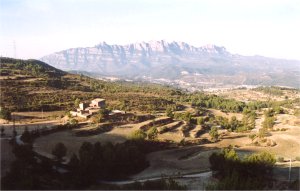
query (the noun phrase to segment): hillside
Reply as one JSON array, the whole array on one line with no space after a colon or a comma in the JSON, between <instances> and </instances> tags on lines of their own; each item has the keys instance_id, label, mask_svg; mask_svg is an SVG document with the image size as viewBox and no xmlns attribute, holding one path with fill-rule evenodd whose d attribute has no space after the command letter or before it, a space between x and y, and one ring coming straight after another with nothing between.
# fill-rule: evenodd
<instances>
[{"instance_id":1,"label":"hillside","mask_svg":"<svg viewBox=\"0 0 300 191\"><path fill-rule=\"evenodd\" d=\"M148 84L121 82L115 83L98 80L82 75L71 74L57 69L47 64L37 60L22 60L0 57L0 64L1 68L0 71L1 75L0 79L1 89L1 96L0 105L7 107L14 111L30 111L65 110L69 110L74 106L74 102L77 98L83 101L98 97L105 98L111 107L118 109L125 109L145 112L153 110L153 105L159 109L164 107L169 104L175 104L169 100L182 92L175 89L158 85Z\"/></svg>"},{"instance_id":2,"label":"hillside","mask_svg":"<svg viewBox=\"0 0 300 191\"><path fill-rule=\"evenodd\" d=\"M299 87L299 67L300 61L269 58L258 56L243 56L229 53L226 48L213 45L209 45L201 47L195 47L183 42L151 41L125 45L110 45L104 42L93 47L79 48L73 48L42 57L41 60L55 67L65 70L74 70L88 72L92 73L96 76L113 76L123 78L140 79L153 82L153 81L186 87L194 87L198 89L213 87L217 87L243 85L273 85Z\"/></svg>"}]
</instances>

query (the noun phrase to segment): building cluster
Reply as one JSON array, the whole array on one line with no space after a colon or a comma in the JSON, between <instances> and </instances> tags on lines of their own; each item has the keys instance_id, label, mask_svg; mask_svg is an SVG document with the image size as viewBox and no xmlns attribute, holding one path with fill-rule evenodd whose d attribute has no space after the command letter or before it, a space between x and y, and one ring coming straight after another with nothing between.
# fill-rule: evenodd
<instances>
[{"instance_id":1,"label":"building cluster","mask_svg":"<svg viewBox=\"0 0 300 191\"><path fill-rule=\"evenodd\" d=\"M105 99L97 98L88 103L83 102L79 104L79 108L76 109L76 111L71 111L70 114L74 117L81 117L86 119L88 118L99 111L100 109L105 108Z\"/></svg>"}]
</instances>

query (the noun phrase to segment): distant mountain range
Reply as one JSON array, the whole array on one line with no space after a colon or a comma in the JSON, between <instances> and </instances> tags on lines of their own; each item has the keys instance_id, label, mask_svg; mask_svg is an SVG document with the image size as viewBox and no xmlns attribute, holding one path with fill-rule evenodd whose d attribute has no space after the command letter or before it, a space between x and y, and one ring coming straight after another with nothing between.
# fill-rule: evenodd
<instances>
[{"instance_id":1,"label":"distant mountain range","mask_svg":"<svg viewBox=\"0 0 300 191\"><path fill-rule=\"evenodd\" d=\"M182 87L199 89L203 88L245 85L271 85L288 86L300 88L300 61L294 60L277 59L260 56L244 56L236 54L232 54L223 47L212 45L208 45L200 47L195 47L183 42L151 41L125 45L110 45L104 42L93 47L79 48L73 48L42 57L41 60L59 69L70 71L80 71L95 76L102 76L141 80L178 85Z\"/></svg>"}]
</instances>

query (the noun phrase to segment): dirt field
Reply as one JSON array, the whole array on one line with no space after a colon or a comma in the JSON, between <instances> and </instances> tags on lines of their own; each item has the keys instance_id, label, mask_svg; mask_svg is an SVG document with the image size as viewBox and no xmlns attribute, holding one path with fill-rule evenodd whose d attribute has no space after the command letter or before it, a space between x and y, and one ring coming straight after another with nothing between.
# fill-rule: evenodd
<instances>
[{"instance_id":1,"label":"dirt field","mask_svg":"<svg viewBox=\"0 0 300 191\"><path fill-rule=\"evenodd\" d=\"M149 167L143 171L131 177L133 179L149 178L163 175L167 175L171 176L181 174L185 174L209 171L209 157L211 153L219 150L230 145L234 146L240 155L248 154L254 152L267 151L273 153L276 157L283 157L287 162L291 157L293 170L293 178L299 177L297 171L300 166L300 162L294 160L296 157L300 157L300 128L298 124L298 118L292 115L284 114L278 115L274 129L285 129L285 131L271 131L267 138L276 142L276 146L270 147L250 146L251 140L247 135L257 132L261 126L264 117L261 114L256 120L256 129L248 133L230 133L220 129L219 133L223 132L224 134L219 142L206 144L198 146L191 146L168 150L161 151L150 153L147 157L150 163ZM124 142L131 133L139 128L152 122L154 120L149 120L138 124L129 124L113 128L111 131L97 135L84 137L76 137L74 134L75 130L60 132L36 139L34 146L35 150L42 153L46 153L50 154L56 143L63 142L68 148L67 157L73 153L77 153L82 143L86 141L93 143L99 141L103 143L107 142L118 143ZM184 123L170 131L158 135L158 139L166 140L166 139L178 142L183 138L181 127L186 124ZM275 174L280 179L285 180L288 170L287 166L288 162L278 163ZM235 115L239 120L243 119L241 114L226 113L216 110L209 110L216 115L230 118ZM197 127L189 132L190 136L185 140L192 140L196 139L192 135L198 129L202 127ZM196 179L186 179L185 182L190 182L190 184L197 185ZM201 139L205 138L209 139L208 133L205 133L199 137ZM176 124L177 121L162 125L167 127Z\"/></svg>"},{"instance_id":2,"label":"dirt field","mask_svg":"<svg viewBox=\"0 0 300 191\"><path fill-rule=\"evenodd\" d=\"M146 169L140 173L131 177L134 179L148 178L155 177L163 175L170 175L187 174L191 173L209 171L209 165L208 158L212 152L217 150L213 148L207 148L204 146L193 146L189 147L185 147L176 149L154 152L149 154L147 158L150 162L150 167Z\"/></svg>"},{"instance_id":3,"label":"dirt field","mask_svg":"<svg viewBox=\"0 0 300 191\"><path fill-rule=\"evenodd\" d=\"M129 124L113 128L111 131L97 135L90 136L84 137L78 137L74 135L74 134L76 130L65 131L61 132L54 133L47 136L41 137L35 140L34 147L35 150L39 152L44 152L51 153L51 152L57 142L63 142L68 149L67 154L67 156L71 156L74 153L78 153L78 150L83 142L87 141L93 143L97 142L98 141L102 143L108 142L112 142L113 144L125 142L127 140L127 136L131 134L134 131L138 129L142 126L147 124L153 121L154 120L149 120L144 122L136 124ZM83 129L85 128L84 126Z\"/></svg>"}]
</instances>

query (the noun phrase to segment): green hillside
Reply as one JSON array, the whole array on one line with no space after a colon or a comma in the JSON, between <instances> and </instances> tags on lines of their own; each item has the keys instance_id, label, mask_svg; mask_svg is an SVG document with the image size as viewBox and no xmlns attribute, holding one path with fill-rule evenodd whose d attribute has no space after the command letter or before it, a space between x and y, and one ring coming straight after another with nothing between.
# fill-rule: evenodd
<instances>
[{"instance_id":1,"label":"green hillside","mask_svg":"<svg viewBox=\"0 0 300 191\"><path fill-rule=\"evenodd\" d=\"M67 110L74 107L74 102L77 98L83 101L98 97L105 98L109 104L113 109L121 109L134 111L147 112L163 109L168 105L176 105L171 99L177 99L182 92L178 90L169 87L151 84L139 83L117 82L107 82L95 79L82 75L71 74L57 69L37 60L22 60L2 57L0 60L0 70L1 76L0 80L1 86L1 106L7 107L13 111L20 111L61 110Z\"/></svg>"}]
</instances>

